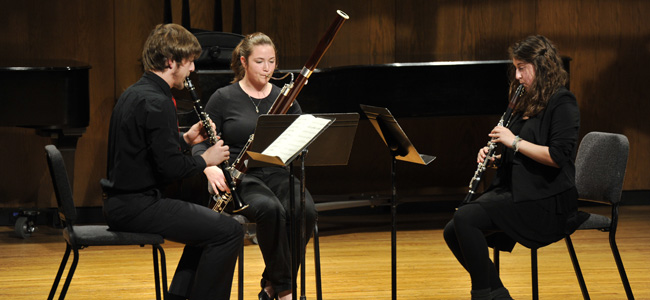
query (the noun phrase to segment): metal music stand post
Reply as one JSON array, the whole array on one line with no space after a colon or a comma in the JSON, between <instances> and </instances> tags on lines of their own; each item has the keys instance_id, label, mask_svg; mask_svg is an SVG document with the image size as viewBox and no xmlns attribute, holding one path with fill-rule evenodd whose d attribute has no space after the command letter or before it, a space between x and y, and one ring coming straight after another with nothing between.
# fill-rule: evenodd
<instances>
[{"instance_id":1,"label":"metal music stand post","mask_svg":"<svg viewBox=\"0 0 650 300\"><path fill-rule=\"evenodd\" d=\"M305 259L301 249L306 240L305 203L305 195L306 187L305 166L324 166L347 165L349 158L360 114L354 113L344 113L342 114L314 114L315 117L330 119L330 123L308 143L303 147L300 153L283 163L279 159L260 154L300 115L261 115L258 119L255 131L255 137L251 149L248 153L251 158L250 167L256 167L274 165L292 168L294 160L299 159L301 166L300 214L296 214L294 188L294 177L290 173L290 199L292 243L292 277L297 278L295 266L300 262L301 268L301 293L300 300L305 299ZM320 275L320 260L318 248L318 241L314 238L315 248L316 280L317 298L322 300L322 295ZM297 290L297 280L292 280L292 293L295 297ZM296 223L300 223L300 232L296 227ZM293 220L293 216L297 216L298 220Z\"/></svg>"},{"instance_id":2,"label":"metal music stand post","mask_svg":"<svg viewBox=\"0 0 650 300\"><path fill-rule=\"evenodd\" d=\"M397 206L396 177L396 161L399 160L423 165L427 165L435 159L435 156L419 154L399 125L388 109L384 108L365 105L360 105L362 109L375 129L378 133L389 149L392 158L391 171L392 194L391 195L391 215L392 219L391 230L391 264L392 300L397 299L396 288L396 210Z\"/></svg>"}]
</instances>

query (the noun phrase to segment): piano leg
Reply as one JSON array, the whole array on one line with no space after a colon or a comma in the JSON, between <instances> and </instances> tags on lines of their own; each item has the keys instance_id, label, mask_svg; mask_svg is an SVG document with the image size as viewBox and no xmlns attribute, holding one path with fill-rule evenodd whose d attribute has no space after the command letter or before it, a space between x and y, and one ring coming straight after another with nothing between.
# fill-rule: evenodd
<instances>
[{"instance_id":1,"label":"piano leg","mask_svg":"<svg viewBox=\"0 0 650 300\"><path fill-rule=\"evenodd\" d=\"M70 129L45 130L47 129L38 130L37 133L42 136L47 136L51 137L53 144L58 148L62 155L66 166L66 170L68 174L68 178L70 179L70 185L73 191L74 181L75 152L78 140L85 131L85 128L74 128Z\"/></svg>"},{"instance_id":2,"label":"piano leg","mask_svg":"<svg viewBox=\"0 0 650 300\"><path fill-rule=\"evenodd\" d=\"M41 136L50 137L53 143L60 151L63 157L71 188L73 188L74 178L74 172L75 152L78 140L85 131L85 127L81 129L50 130L44 129L37 130L37 134ZM46 207L45 209L23 210L13 213L14 217L16 217L16 221L14 226L14 230L17 236L24 238L30 237L37 229L36 225L38 216L42 211L49 215L45 216L50 221L50 212ZM61 222L56 213L51 213L51 225L54 227L61 227ZM50 207L49 202L44 206ZM42 206L37 203L36 207Z\"/></svg>"}]
</instances>

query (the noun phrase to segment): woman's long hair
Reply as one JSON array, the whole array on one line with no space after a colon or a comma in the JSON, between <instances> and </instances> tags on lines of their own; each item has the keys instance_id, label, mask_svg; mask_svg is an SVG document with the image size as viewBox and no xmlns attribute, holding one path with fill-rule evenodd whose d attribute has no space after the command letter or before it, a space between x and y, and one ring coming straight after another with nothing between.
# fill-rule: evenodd
<instances>
[{"instance_id":1,"label":"woman's long hair","mask_svg":"<svg viewBox=\"0 0 650 300\"><path fill-rule=\"evenodd\" d=\"M245 73L245 69L241 62L240 57L244 57L247 61L253 50L254 46L263 45L269 45L273 47L275 53L277 53L276 47L270 37L265 34L260 32L256 32L245 36L245 37L235 48L232 53L231 65L230 66L233 71L235 75L233 81L230 82L233 83L240 81L244 77ZM276 69L278 60L276 56Z\"/></svg>"},{"instance_id":2,"label":"woman's long hair","mask_svg":"<svg viewBox=\"0 0 650 300\"><path fill-rule=\"evenodd\" d=\"M517 59L533 65L535 72L535 77L530 87L527 88L525 94L518 102L515 107L515 111L522 112L524 116L535 116L545 108L550 98L560 87L565 86L568 81L568 73L564 70L562 61L553 43L545 37L541 35L534 35L526 38L514 44L509 51L511 59ZM520 83L514 77L515 71L513 66L511 76L512 80L510 86L511 94Z\"/></svg>"}]
</instances>

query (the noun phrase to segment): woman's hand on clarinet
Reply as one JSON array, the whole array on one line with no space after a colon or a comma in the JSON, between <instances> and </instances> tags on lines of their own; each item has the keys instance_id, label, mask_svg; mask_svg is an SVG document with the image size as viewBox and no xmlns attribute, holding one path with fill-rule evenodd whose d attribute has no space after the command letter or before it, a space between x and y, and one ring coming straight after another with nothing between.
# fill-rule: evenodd
<instances>
[{"instance_id":1,"label":"woman's hand on clarinet","mask_svg":"<svg viewBox=\"0 0 650 300\"><path fill-rule=\"evenodd\" d=\"M207 178L209 190L211 194L217 194L213 191L220 190L218 191L231 192L228 186L226 183L224 174L222 169L216 166L211 166L204 169L204 172Z\"/></svg>"},{"instance_id":2,"label":"woman's hand on clarinet","mask_svg":"<svg viewBox=\"0 0 650 300\"><path fill-rule=\"evenodd\" d=\"M205 161L207 166L215 166L220 164L224 161L228 159L230 154L228 145L224 145L223 140L219 139L216 144L208 148L201 156Z\"/></svg>"},{"instance_id":3,"label":"woman's hand on clarinet","mask_svg":"<svg viewBox=\"0 0 650 300\"><path fill-rule=\"evenodd\" d=\"M479 150L479 152L477 158L477 163L479 164L483 163L483 162L487 156L487 155L489 151L489 147L487 146L484 147ZM490 161L493 162L498 159L500 159L501 155L500 154L496 155L493 154L490 158Z\"/></svg>"},{"instance_id":4,"label":"woman's hand on clarinet","mask_svg":"<svg viewBox=\"0 0 650 300\"><path fill-rule=\"evenodd\" d=\"M482 148L481 148L478 153L477 158L477 163L483 163L488 153L490 147L486 146Z\"/></svg>"},{"instance_id":5,"label":"woman's hand on clarinet","mask_svg":"<svg viewBox=\"0 0 650 300\"><path fill-rule=\"evenodd\" d=\"M508 128L501 126L497 126L489 133L489 137L490 137L492 142L496 143L500 143L504 144L507 148L512 148L512 144L515 138L515 136Z\"/></svg>"}]
</instances>

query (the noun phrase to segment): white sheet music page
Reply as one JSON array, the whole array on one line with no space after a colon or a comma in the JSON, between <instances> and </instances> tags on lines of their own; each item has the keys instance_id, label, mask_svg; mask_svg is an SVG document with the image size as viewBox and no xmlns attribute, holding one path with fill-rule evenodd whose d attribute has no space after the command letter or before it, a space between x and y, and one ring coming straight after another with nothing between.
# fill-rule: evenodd
<instances>
[{"instance_id":1,"label":"white sheet music page","mask_svg":"<svg viewBox=\"0 0 650 300\"><path fill-rule=\"evenodd\" d=\"M324 127L326 127L330 121L329 119L316 117L308 114L304 114L299 116L277 139L261 153L268 156L275 156L280 158L285 163L300 151L322 131Z\"/></svg>"}]
</instances>

